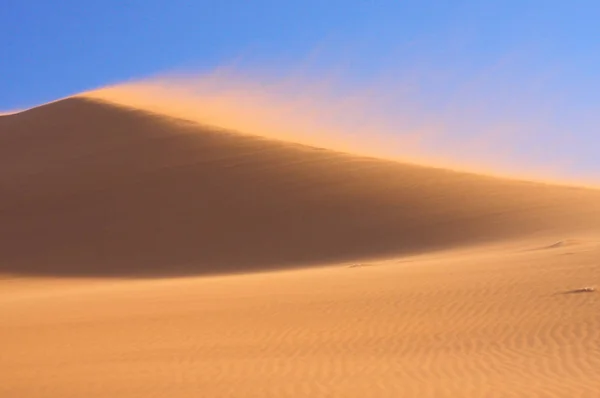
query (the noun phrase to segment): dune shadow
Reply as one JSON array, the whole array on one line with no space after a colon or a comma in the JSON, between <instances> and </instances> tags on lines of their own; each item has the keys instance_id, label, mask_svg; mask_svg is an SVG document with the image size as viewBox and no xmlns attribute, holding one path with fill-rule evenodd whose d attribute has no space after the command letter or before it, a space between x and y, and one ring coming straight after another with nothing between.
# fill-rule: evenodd
<instances>
[{"instance_id":1,"label":"dune shadow","mask_svg":"<svg viewBox=\"0 0 600 398\"><path fill-rule=\"evenodd\" d=\"M556 226L566 229L598 224L600 194L596 191L559 187L486 177L369 158L229 132L81 98L71 98L1 119L0 129L0 273L24 275L131 277L152 277L249 272L417 253L534 233Z\"/></svg>"}]
</instances>

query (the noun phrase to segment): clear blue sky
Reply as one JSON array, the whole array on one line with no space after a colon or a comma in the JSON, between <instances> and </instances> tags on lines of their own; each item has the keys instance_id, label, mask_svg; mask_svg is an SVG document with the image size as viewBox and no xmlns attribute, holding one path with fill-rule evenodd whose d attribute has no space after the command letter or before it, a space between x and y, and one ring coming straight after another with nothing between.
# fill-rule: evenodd
<instances>
[{"instance_id":1,"label":"clear blue sky","mask_svg":"<svg viewBox=\"0 0 600 398\"><path fill-rule=\"evenodd\" d=\"M29 107L91 88L177 69L204 70L238 59L272 68L295 63L317 55L312 67L314 73L343 64L349 83L372 77L384 70L414 76L429 99L427 106L431 113L463 93L471 103L485 102L482 112L491 120L520 117L520 113L536 114L548 129L551 139L564 142L574 162L576 170L600 174L600 40L600 1L508 0L504 1L416 0L285 0L216 0L212 1L114 0L91 1L69 0L3 0L0 11L0 110ZM464 87L472 87L466 95Z\"/></svg>"}]
</instances>

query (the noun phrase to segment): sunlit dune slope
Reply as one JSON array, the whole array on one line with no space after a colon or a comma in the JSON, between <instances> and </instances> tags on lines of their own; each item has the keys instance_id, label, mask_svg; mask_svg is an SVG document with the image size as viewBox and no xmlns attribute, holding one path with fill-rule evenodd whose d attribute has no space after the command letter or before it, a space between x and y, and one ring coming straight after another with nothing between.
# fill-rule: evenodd
<instances>
[{"instance_id":1,"label":"sunlit dune slope","mask_svg":"<svg viewBox=\"0 0 600 398\"><path fill-rule=\"evenodd\" d=\"M0 119L0 272L7 274L150 276L236 272L310 265L419 252L534 234L539 235L586 231L600 228L600 191L506 180L380 160L232 132L81 97L60 101Z\"/></svg>"}]
</instances>

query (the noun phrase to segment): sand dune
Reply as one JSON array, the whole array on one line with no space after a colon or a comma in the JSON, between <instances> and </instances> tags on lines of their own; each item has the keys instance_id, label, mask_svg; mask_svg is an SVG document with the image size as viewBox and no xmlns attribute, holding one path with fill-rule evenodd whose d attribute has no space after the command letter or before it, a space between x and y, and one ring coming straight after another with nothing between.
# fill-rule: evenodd
<instances>
[{"instance_id":1,"label":"sand dune","mask_svg":"<svg viewBox=\"0 0 600 398\"><path fill-rule=\"evenodd\" d=\"M490 177L359 156L211 127L98 99L76 97L0 118L0 342L1 397L368 397L596 397L600 388L600 297L600 191Z\"/></svg>"},{"instance_id":2,"label":"sand dune","mask_svg":"<svg viewBox=\"0 0 600 398\"><path fill-rule=\"evenodd\" d=\"M0 119L0 186L2 223L0 227L0 272L13 274L84 275L125 275L129 276L194 274L280 268L405 254L537 234L596 228L600 225L600 191L512 181L396 163L229 132L81 98L68 99Z\"/></svg>"}]
</instances>

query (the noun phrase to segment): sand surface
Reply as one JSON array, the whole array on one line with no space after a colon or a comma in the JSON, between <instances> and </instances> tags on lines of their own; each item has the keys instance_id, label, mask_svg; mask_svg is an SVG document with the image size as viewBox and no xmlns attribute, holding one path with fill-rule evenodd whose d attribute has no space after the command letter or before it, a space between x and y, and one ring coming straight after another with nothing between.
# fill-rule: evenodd
<instances>
[{"instance_id":1,"label":"sand surface","mask_svg":"<svg viewBox=\"0 0 600 398\"><path fill-rule=\"evenodd\" d=\"M400 397L597 397L600 387L600 243L600 191L497 178L399 163L242 134L92 98L76 97L0 118L0 379L0 397Z\"/></svg>"}]
</instances>

